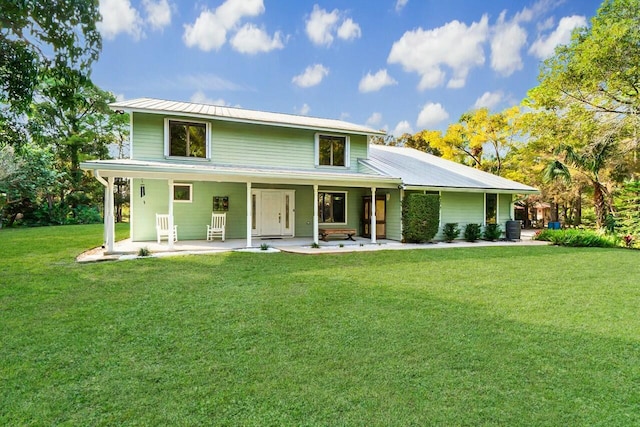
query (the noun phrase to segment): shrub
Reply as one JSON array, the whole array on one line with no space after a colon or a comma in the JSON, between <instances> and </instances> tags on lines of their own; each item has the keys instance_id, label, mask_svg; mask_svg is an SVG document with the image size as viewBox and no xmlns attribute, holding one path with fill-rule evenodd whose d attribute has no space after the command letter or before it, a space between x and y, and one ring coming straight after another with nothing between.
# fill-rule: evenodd
<instances>
[{"instance_id":1,"label":"shrub","mask_svg":"<svg viewBox=\"0 0 640 427\"><path fill-rule=\"evenodd\" d=\"M147 257L151 255L151 251L146 247L141 247L138 251L137 255L140 257Z\"/></svg>"},{"instance_id":2,"label":"shrub","mask_svg":"<svg viewBox=\"0 0 640 427\"><path fill-rule=\"evenodd\" d=\"M480 238L481 234L481 226L478 224L472 223L470 223L466 225L464 232L464 237L466 241L470 242L474 242L478 240Z\"/></svg>"},{"instance_id":3,"label":"shrub","mask_svg":"<svg viewBox=\"0 0 640 427\"><path fill-rule=\"evenodd\" d=\"M443 228L443 234L445 238L445 241L450 242L451 242L457 238L460 234L460 229L458 225L458 223L446 223Z\"/></svg>"},{"instance_id":4,"label":"shrub","mask_svg":"<svg viewBox=\"0 0 640 427\"><path fill-rule=\"evenodd\" d=\"M620 238L616 236L604 234L589 230L567 229L565 230L543 230L536 236L536 240L548 241L555 245L561 246L578 247L603 247L608 248L620 246Z\"/></svg>"},{"instance_id":5,"label":"shrub","mask_svg":"<svg viewBox=\"0 0 640 427\"><path fill-rule=\"evenodd\" d=\"M440 195L408 194L403 201L402 211L403 231L404 242L417 243L426 242L432 240L438 232L439 225Z\"/></svg>"},{"instance_id":6,"label":"shrub","mask_svg":"<svg viewBox=\"0 0 640 427\"><path fill-rule=\"evenodd\" d=\"M501 235L502 235L502 231L499 225L497 224L487 224L485 227L483 234L483 238L486 240L493 241L500 239Z\"/></svg>"},{"instance_id":7,"label":"shrub","mask_svg":"<svg viewBox=\"0 0 640 427\"><path fill-rule=\"evenodd\" d=\"M260 250L265 251L269 249L271 247L266 243L262 243L260 246Z\"/></svg>"}]
</instances>

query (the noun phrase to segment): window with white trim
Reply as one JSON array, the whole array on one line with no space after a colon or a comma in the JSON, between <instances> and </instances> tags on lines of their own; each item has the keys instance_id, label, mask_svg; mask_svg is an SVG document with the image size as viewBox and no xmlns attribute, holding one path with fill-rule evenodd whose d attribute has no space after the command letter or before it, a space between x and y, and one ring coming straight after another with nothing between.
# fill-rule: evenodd
<instances>
[{"instance_id":1,"label":"window with white trim","mask_svg":"<svg viewBox=\"0 0 640 427\"><path fill-rule=\"evenodd\" d=\"M173 185L173 198L174 202L183 203L192 203L192 184L187 184L177 183Z\"/></svg>"},{"instance_id":2,"label":"window with white trim","mask_svg":"<svg viewBox=\"0 0 640 427\"><path fill-rule=\"evenodd\" d=\"M209 123L177 120L165 119L165 155L173 157L208 158L209 154L210 127Z\"/></svg>"},{"instance_id":3,"label":"window with white trim","mask_svg":"<svg viewBox=\"0 0 640 427\"><path fill-rule=\"evenodd\" d=\"M318 192L318 213L319 217L318 219L319 223L334 224L346 224L347 220L347 192Z\"/></svg>"},{"instance_id":4,"label":"window with white trim","mask_svg":"<svg viewBox=\"0 0 640 427\"><path fill-rule=\"evenodd\" d=\"M326 166L349 167L349 157L350 141L348 136L324 134L316 134L316 150L315 148L316 162L316 166Z\"/></svg>"}]
</instances>

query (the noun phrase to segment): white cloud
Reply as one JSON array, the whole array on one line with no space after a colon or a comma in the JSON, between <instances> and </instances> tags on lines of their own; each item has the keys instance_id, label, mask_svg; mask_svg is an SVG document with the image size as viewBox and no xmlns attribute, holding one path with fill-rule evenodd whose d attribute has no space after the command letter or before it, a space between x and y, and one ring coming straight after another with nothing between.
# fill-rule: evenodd
<instances>
[{"instance_id":1,"label":"white cloud","mask_svg":"<svg viewBox=\"0 0 640 427\"><path fill-rule=\"evenodd\" d=\"M501 91L492 92L486 91L475 101L474 108L477 109L485 107L491 110L492 109L502 102L504 96Z\"/></svg>"},{"instance_id":2,"label":"white cloud","mask_svg":"<svg viewBox=\"0 0 640 427\"><path fill-rule=\"evenodd\" d=\"M359 91L362 93L377 91L381 89L386 86L392 85L396 85L397 81L388 75L387 69L383 69L372 75L370 72L362 78L359 84Z\"/></svg>"},{"instance_id":3,"label":"white cloud","mask_svg":"<svg viewBox=\"0 0 640 427\"><path fill-rule=\"evenodd\" d=\"M583 27L587 25L587 19L583 16L574 15L569 17L563 17L558 24L557 28L546 37L542 35L532 44L529 50L529 53L543 60L553 55L556 46L569 43L571 39L571 34L574 29L578 27Z\"/></svg>"},{"instance_id":4,"label":"white cloud","mask_svg":"<svg viewBox=\"0 0 640 427\"><path fill-rule=\"evenodd\" d=\"M138 40L143 36L143 21L137 10L133 8L129 0L100 0L99 11L102 16L102 21L98 22L97 26L100 32L103 37L110 40L115 38L118 34L123 33L129 34L133 39Z\"/></svg>"},{"instance_id":5,"label":"white cloud","mask_svg":"<svg viewBox=\"0 0 640 427\"><path fill-rule=\"evenodd\" d=\"M198 90L191 96L190 101L194 103L222 106L230 106L225 100L221 98L215 99L208 97L206 95L202 90Z\"/></svg>"},{"instance_id":6,"label":"white cloud","mask_svg":"<svg viewBox=\"0 0 640 427\"><path fill-rule=\"evenodd\" d=\"M300 109L298 113L299 114L304 116L308 115L311 110L310 106L306 103L304 103Z\"/></svg>"},{"instance_id":7,"label":"white cloud","mask_svg":"<svg viewBox=\"0 0 640 427\"><path fill-rule=\"evenodd\" d=\"M194 23L184 25L183 41L189 47L197 47L204 51L217 50L225 44L227 39L227 33L232 29L237 26L242 19L246 17L257 16L265 12L263 0L227 0L213 11L204 8Z\"/></svg>"},{"instance_id":8,"label":"white cloud","mask_svg":"<svg viewBox=\"0 0 640 427\"><path fill-rule=\"evenodd\" d=\"M423 108L419 114L417 120L416 125L421 128L432 128L436 126L445 120L449 119L449 115L440 103L427 103Z\"/></svg>"},{"instance_id":9,"label":"white cloud","mask_svg":"<svg viewBox=\"0 0 640 427\"><path fill-rule=\"evenodd\" d=\"M117 102L121 102L126 100L126 98L124 94L114 94L115 98Z\"/></svg>"},{"instance_id":10,"label":"white cloud","mask_svg":"<svg viewBox=\"0 0 640 427\"><path fill-rule=\"evenodd\" d=\"M406 5L408 2L408 0L397 0L396 3L395 8L396 12L400 12Z\"/></svg>"},{"instance_id":11,"label":"white cloud","mask_svg":"<svg viewBox=\"0 0 640 427\"><path fill-rule=\"evenodd\" d=\"M382 121L382 114L378 112L374 112L366 121L366 125L370 127L376 127L380 125Z\"/></svg>"},{"instance_id":12,"label":"white cloud","mask_svg":"<svg viewBox=\"0 0 640 427\"><path fill-rule=\"evenodd\" d=\"M329 74L329 69L320 64L316 64L311 66L308 66L302 74L293 77L292 82L302 88L310 87L318 85L323 79L323 78Z\"/></svg>"},{"instance_id":13,"label":"white cloud","mask_svg":"<svg viewBox=\"0 0 640 427\"><path fill-rule=\"evenodd\" d=\"M172 83L182 88L190 88L199 90L222 91L233 91L244 90L247 89L237 84L213 74L200 73L202 74L196 74L184 75L177 78Z\"/></svg>"},{"instance_id":14,"label":"white cloud","mask_svg":"<svg viewBox=\"0 0 640 427\"><path fill-rule=\"evenodd\" d=\"M393 44L387 60L389 64L397 63L402 65L404 70L410 72L416 72L421 78L418 88L422 90L429 88L434 88L443 84L446 76L443 67L447 65L452 71L452 75L449 81L449 87L461 88L465 85L467 76L472 67L481 66L485 61L483 45L489 34L488 18L485 14L479 22L474 22L469 26L456 20L450 22L441 27L428 30L418 29L405 32L401 38Z\"/></svg>"},{"instance_id":15,"label":"white cloud","mask_svg":"<svg viewBox=\"0 0 640 427\"><path fill-rule=\"evenodd\" d=\"M399 122L391 133L394 137L399 137L406 133L410 134L414 133L413 129L408 121L404 120Z\"/></svg>"},{"instance_id":16,"label":"white cloud","mask_svg":"<svg viewBox=\"0 0 640 427\"><path fill-rule=\"evenodd\" d=\"M350 40L361 37L361 27L350 18L348 18L342 23L338 29L337 33L338 37L344 40Z\"/></svg>"},{"instance_id":17,"label":"white cloud","mask_svg":"<svg viewBox=\"0 0 640 427\"><path fill-rule=\"evenodd\" d=\"M264 52L268 52L277 49L283 49L284 45L282 41L280 32L276 32L271 38L266 31L252 24L245 24L233 37L230 42L233 48L240 53L253 54Z\"/></svg>"},{"instance_id":18,"label":"white cloud","mask_svg":"<svg viewBox=\"0 0 640 427\"><path fill-rule=\"evenodd\" d=\"M143 0L142 4L147 14L146 22L155 30L161 30L170 24L172 11L168 0L160 0L156 1L150 0Z\"/></svg>"},{"instance_id":19,"label":"white cloud","mask_svg":"<svg viewBox=\"0 0 640 427\"><path fill-rule=\"evenodd\" d=\"M527 32L519 23L518 16L512 20L507 22L505 19L506 12L504 10L499 16L498 21L493 29L493 35L491 41L491 65L494 70L505 76L509 76L514 72L523 68L523 62L521 56L521 51L527 40Z\"/></svg>"},{"instance_id":20,"label":"white cloud","mask_svg":"<svg viewBox=\"0 0 640 427\"><path fill-rule=\"evenodd\" d=\"M336 35L340 38L346 40L350 40L361 37L361 27L350 18L344 19L338 27L342 14L338 9L328 12L320 7L316 4L313 9L306 22L306 33L314 45L329 47L333 42Z\"/></svg>"}]
</instances>

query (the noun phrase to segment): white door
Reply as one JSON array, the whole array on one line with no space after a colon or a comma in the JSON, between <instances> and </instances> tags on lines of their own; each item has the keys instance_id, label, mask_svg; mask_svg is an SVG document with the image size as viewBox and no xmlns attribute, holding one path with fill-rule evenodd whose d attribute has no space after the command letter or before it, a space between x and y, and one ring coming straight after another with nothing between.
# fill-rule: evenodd
<instances>
[{"instance_id":1,"label":"white door","mask_svg":"<svg viewBox=\"0 0 640 427\"><path fill-rule=\"evenodd\" d=\"M263 190L257 189L252 192L254 192L255 202L256 229L254 229L254 234L260 236L294 236L294 191L290 190Z\"/></svg>"}]
</instances>

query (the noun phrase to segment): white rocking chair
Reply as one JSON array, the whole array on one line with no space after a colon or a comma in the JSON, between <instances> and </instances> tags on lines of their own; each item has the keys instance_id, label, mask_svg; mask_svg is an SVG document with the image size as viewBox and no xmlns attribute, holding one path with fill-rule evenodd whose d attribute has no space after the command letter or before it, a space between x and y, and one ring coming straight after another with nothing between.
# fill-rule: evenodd
<instances>
[{"instance_id":1,"label":"white rocking chair","mask_svg":"<svg viewBox=\"0 0 640 427\"><path fill-rule=\"evenodd\" d=\"M221 239L224 243L225 239L226 219L226 213L212 213L211 220L211 225L207 225L207 241L211 241L217 235L221 236Z\"/></svg>"},{"instance_id":2,"label":"white rocking chair","mask_svg":"<svg viewBox=\"0 0 640 427\"><path fill-rule=\"evenodd\" d=\"M169 241L169 214L156 214L156 226L157 240L158 244L160 243L162 238L166 238L167 241ZM177 225L174 225L173 240L174 242L178 242Z\"/></svg>"}]
</instances>

